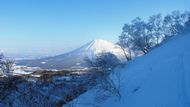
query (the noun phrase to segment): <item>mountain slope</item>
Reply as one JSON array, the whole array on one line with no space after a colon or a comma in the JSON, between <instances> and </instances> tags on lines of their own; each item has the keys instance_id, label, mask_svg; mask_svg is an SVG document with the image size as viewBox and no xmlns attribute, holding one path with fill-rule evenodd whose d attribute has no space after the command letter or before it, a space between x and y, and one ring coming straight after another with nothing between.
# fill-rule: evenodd
<instances>
[{"instance_id":1,"label":"mountain slope","mask_svg":"<svg viewBox=\"0 0 190 107\"><path fill-rule=\"evenodd\" d=\"M93 89L80 96L77 100L78 103L76 107L92 107L95 105L102 107L190 107L190 41L190 34L185 35L172 38L169 42L147 54L132 61L127 64L124 68L120 67L115 70L122 72L121 73L121 100L117 101L113 98L109 99L103 103L99 104L94 102L93 97L94 99L96 93L96 89Z\"/></svg>"},{"instance_id":2,"label":"mountain slope","mask_svg":"<svg viewBox=\"0 0 190 107\"><path fill-rule=\"evenodd\" d=\"M75 67L84 67L85 65L85 63L84 58L87 57L92 58L96 56L98 54L102 52L110 52L117 56L119 60L120 59L122 62L125 58L122 49L117 45L105 40L104 40L96 39L98 40L94 40L86 44L79 48L68 53L52 57L45 58L34 60L22 60L17 62L18 65L24 65L34 67L40 67L44 69L61 69Z\"/></svg>"}]
</instances>

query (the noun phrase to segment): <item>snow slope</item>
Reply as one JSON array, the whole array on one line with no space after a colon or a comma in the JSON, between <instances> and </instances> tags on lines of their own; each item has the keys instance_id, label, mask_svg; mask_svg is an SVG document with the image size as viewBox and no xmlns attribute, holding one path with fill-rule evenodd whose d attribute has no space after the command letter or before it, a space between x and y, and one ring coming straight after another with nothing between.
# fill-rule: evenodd
<instances>
[{"instance_id":1,"label":"snow slope","mask_svg":"<svg viewBox=\"0 0 190 107\"><path fill-rule=\"evenodd\" d=\"M17 62L18 65L24 65L34 67L40 67L46 69L61 69L74 67L78 67L85 66L84 58L88 56L88 57L92 58L96 56L98 54L102 52L110 52L117 56L121 61L124 61L125 59L125 57L122 50L119 46L108 41L104 40L96 39L98 40L94 40L84 45L83 46L68 53L52 57L45 58L33 60L22 60Z\"/></svg>"},{"instance_id":2,"label":"snow slope","mask_svg":"<svg viewBox=\"0 0 190 107\"><path fill-rule=\"evenodd\" d=\"M123 67L117 68L116 70L121 72L121 98L118 102L115 98L110 98L103 103L98 104L94 102L93 97L94 99L96 93L96 89L93 89L80 96L77 100L76 107L94 107L94 105L101 107L190 107L190 34L186 34L188 35L178 36L173 38L165 44L151 51L151 52L128 63Z\"/></svg>"}]
</instances>

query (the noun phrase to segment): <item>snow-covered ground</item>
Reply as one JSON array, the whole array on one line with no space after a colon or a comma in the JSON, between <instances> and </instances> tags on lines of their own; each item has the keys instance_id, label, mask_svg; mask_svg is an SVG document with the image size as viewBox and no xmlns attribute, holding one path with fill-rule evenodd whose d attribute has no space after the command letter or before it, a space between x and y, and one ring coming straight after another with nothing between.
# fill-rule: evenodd
<instances>
[{"instance_id":1,"label":"snow-covered ground","mask_svg":"<svg viewBox=\"0 0 190 107\"><path fill-rule=\"evenodd\" d=\"M13 76L14 75L20 75L25 74L29 74L35 71L41 70L41 69L37 67L33 67L21 66L14 66Z\"/></svg>"},{"instance_id":2,"label":"snow-covered ground","mask_svg":"<svg viewBox=\"0 0 190 107\"><path fill-rule=\"evenodd\" d=\"M110 98L103 103L97 104L99 103L94 102L94 98L96 93L96 89L90 90L76 99L76 107L92 107L96 106L101 107L190 107L190 34L181 36L177 36L173 38L165 44L153 50L145 56L139 57L132 61L127 63L124 68L116 69L116 72L121 72L121 86L120 90L121 94L121 99L117 100L114 98Z\"/></svg>"}]
</instances>

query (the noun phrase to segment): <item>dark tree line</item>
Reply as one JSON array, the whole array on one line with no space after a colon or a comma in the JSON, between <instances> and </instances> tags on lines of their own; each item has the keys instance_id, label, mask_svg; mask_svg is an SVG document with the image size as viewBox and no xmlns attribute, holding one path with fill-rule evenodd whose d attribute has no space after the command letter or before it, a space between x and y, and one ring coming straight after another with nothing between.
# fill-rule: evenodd
<instances>
[{"instance_id":1,"label":"dark tree line","mask_svg":"<svg viewBox=\"0 0 190 107\"><path fill-rule=\"evenodd\" d=\"M158 14L150 16L147 22L143 21L140 17L138 17L133 20L132 20L130 24L126 24L123 26L122 33L119 37L119 41L118 43L122 48L127 59L127 60L131 60L137 53L146 54L153 48L157 46L162 43L162 42L175 35L178 35L183 32L186 27L185 25L190 23L188 21L190 16L190 12L187 11L183 13L181 13L178 11L173 11L172 13L167 15L164 17L163 18L161 14Z\"/></svg>"}]
</instances>

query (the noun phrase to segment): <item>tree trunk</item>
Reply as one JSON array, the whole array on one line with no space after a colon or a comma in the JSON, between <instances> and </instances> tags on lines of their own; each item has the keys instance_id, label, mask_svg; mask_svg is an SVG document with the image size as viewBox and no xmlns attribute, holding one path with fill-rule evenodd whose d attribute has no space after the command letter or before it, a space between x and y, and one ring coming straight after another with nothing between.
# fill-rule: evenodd
<instances>
[{"instance_id":1,"label":"tree trunk","mask_svg":"<svg viewBox=\"0 0 190 107\"><path fill-rule=\"evenodd\" d=\"M131 55L128 57L124 48L122 48L123 51L126 59L129 60L131 60ZM130 54L131 54L131 53L130 52Z\"/></svg>"}]
</instances>

